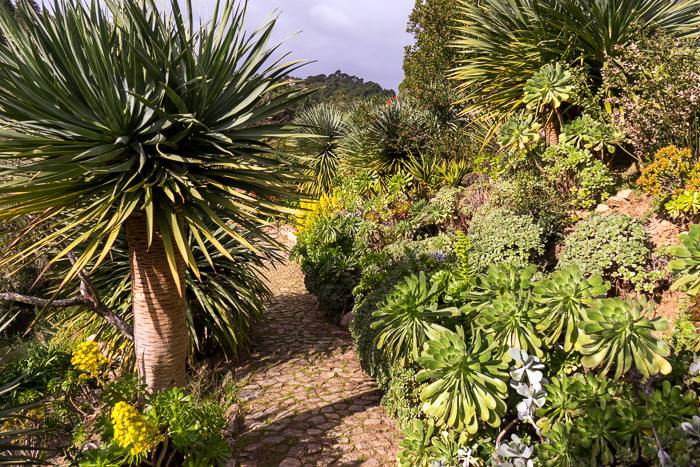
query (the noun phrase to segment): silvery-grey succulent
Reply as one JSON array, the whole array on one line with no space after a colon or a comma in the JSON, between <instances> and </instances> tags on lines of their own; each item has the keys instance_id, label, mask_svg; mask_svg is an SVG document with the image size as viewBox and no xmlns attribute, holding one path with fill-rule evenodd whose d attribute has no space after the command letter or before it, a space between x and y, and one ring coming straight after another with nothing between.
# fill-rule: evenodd
<instances>
[{"instance_id":1,"label":"silvery-grey succulent","mask_svg":"<svg viewBox=\"0 0 700 467\"><path fill-rule=\"evenodd\" d=\"M693 356L694 361L695 362L690 365L689 370L690 375L696 375L700 374L700 361L697 355L694 351Z\"/></svg>"},{"instance_id":2,"label":"silvery-grey succulent","mask_svg":"<svg viewBox=\"0 0 700 467\"><path fill-rule=\"evenodd\" d=\"M688 422L683 422L681 425L682 429L692 438L692 444L697 444L700 439L700 416L693 416L692 423Z\"/></svg>"},{"instance_id":3,"label":"silvery-grey succulent","mask_svg":"<svg viewBox=\"0 0 700 467\"><path fill-rule=\"evenodd\" d=\"M501 444L495 454L500 458L497 460L492 458L492 466L507 467L533 467L533 460L531 458L534 452L534 447L521 443L521 438L515 434L511 434L511 443Z\"/></svg>"},{"instance_id":4,"label":"silvery-grey succulent","mask_svg":"<svg viewBox=\"0 0 700 467\"><path fill-rule=\"evenodd\" d=\"M519 420L529 421L536 426L533 417L536 410L545 404L547 393L541 384L548 384L548 382L540 370L545 368L537 356L529 355L524 350L514 347L509 350L509 354L517 364L510 368L510 375L512 379L510 385L524 398L517 406Z\"/></svg>"}]
</instances>

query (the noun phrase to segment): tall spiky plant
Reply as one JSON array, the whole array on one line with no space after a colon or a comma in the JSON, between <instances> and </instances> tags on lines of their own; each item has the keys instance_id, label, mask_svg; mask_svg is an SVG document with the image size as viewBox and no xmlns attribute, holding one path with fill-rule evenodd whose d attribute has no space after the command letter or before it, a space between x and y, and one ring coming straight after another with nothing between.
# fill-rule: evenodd
<instances>
[{"instance_id":1,"label":"tall spiky plant","mask_svg":"<svg viewBox=\"0 0 700 467\"><path fill-rule=\"evenodd\" d=\"M302 159L308 167L304 172L310 179L300 185L303 191L312 195L318 195L331 192L333 179L337 176L341 163L340 144L345 132L347 124L347 114L330 104L320 104L302 112L293 122L300 126L299 132L304 136L286 142L284 147Z\"/></svg>"},{"instance_id":2,"label":"tall spiky plant","mask_svg":"<svg viewBox=\"0 0 700 467\"><path fill-rule=\"evenodd\" d=\"M568 64L574 61L587 67L594 77L599 76L605 60L616 55L616 46L624 44L633 37L635 24L683 35L698 34L700 22L700 3L695 0L485 0L475 3L462 0L462 25L458 28L456 45L466 58L459 68L454 70L453 77L459 79L466 93L465 99L469 104L465 111L500 115L502 120L522 106L523 92L528 80L545 65L557 61Z\"/></svg>"},{"instance_id":3,"label":"tall spiky plant","mask_svg":"<svg viewBox=\"0 0 700 467\"><path fill-rule=\"evenodd\" d=\"M30 224L0 261L0 267L10 268L22 258L58 246L52 262L68 256L74 261L61 286L101 265L121 232L126 232L131 271L135 350L138 369L151 391L184 384L187 334L184 280L187 266L196 278L201 274L192 249L212 246L225 257L231 257L210 226L223 230L228 237L255 249L229 222L264 237L259 227L266 217L287 212L288 186L298 180L297 168L279 162L266 142L267 138L290 136L290 127L266 124L266 120L304 95L287 89L270 98L270 92L284 86L284 78L300 64L268 62L274 50L266 48L275 20L271 20L251 35L244 31L245 7L232 0L217 0L211 24L195 28L190 1L183 13L177 0L170 0L171 13L160 12L153 0L108 0L87 5L73 0L53 3L40 17L28 7L19 9L20 20L2 8L0 27L9 44L0 46L0 157L6 165L0 174L0 221L31 217ZM209 266L217 267L208 256Z\"/></svg>"}]
</instances>

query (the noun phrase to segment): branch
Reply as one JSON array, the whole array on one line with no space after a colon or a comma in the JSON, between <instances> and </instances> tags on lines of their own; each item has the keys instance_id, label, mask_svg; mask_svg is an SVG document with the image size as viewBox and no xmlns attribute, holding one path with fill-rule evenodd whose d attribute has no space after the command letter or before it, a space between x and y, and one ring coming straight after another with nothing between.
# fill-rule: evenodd
<instances>
[{"instance_id":1,"label":"branch","mask_svg":"<svg viewBox=\"0 0 700 467\"><path fill-rule=\"evenodd\" d=\"M58 308L76 306L84 306L91 310L100 316L122 333L128 339L133 341L133 327L116 314L102 303L97 304L88 297L74 297L69 299L51 300L37 297L24 295L13 293L0 293L0 301L12 301L41 307L50 306Z\"/></svg>"},{"instance_id":2,"label":"branch","mask_svg":"<svg viewBox=\"0 0 700 467\"><path fill-rule=\"evenodd\" d=\"M80 269L77 274L80 280L80 289L81 295L90 303L87 307L100 316L124 335L128 339L133 342L134 338L133 327L126 323L122 318L117 315L102 302L97 289L89 278L85 269ZM73 266L77 263L77 258L73 250L68 250L66 255ZM60 243L65 247L65 239L61 239Z\"/></svg>"},{"instance_id":3,"label":"branch","mask_svg":"<svg viewBox=\"0 0 700 467\"><path fill-rule=\"evenodd\" d=\"M43 307L50 303L52 306L59 307L66 307L82 305L90 307L91 305L87 299L83 297L75 297L70 299L54 300L52 303L50 300L37 297L24 295L13 293L0 293L0 300L5 301L13 301L36 306Z\"/></svg>"}]
</instances>

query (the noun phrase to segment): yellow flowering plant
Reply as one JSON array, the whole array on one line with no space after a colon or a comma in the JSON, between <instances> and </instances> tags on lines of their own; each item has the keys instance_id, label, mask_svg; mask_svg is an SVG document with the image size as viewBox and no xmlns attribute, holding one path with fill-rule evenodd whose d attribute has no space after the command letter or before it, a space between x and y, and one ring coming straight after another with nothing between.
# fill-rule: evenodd
<instances>
[{"instance_id":1,"label":"yellow flowering plant","mask_svg":"<svg viewBox=\"0 0 700 467\"><path fill-rule=\"evenodd\" d=\"M87 341L79 344L72 353L71 364L79 371L83 373L80 376L81 379L87 379L88 377L99 378L101 370L107 366L108 360L101 354L97 342Z\"/></svg>"},{"instance_id":2,"label":"yellow flowering plant","mask_svg":"<svg viewBox=\"0 0 700 467\"><path fill-rule=\"evenodd\" d=\"M121 447L130 449L130 455L135 456L146 453L163 440L158 428L152 423L146 420L142 414L133 406L125 402L121 401L116 403L111 415L111 419L114 430L113 440Z\"/></svg>"},{"instance_id":3,"label":"yellow flowering plant","mask_svg":"<svg viewBox=\"0 0 700 467\"><path fill-rule=\"evenodd\" d=\"M338 211L342 208L341 201L336 196L332 195L322 194L318 199L304 200L301 201L301 207L302 213L297 216L297 221L299 225L299 233L312 227L317 220Z\"/></svg>"}]
</instances>

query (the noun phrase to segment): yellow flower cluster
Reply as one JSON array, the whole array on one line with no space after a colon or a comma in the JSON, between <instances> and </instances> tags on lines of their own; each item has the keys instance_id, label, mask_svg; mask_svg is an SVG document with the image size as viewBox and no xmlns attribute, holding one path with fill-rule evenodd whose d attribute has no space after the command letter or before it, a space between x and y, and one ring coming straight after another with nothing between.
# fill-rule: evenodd
<instances>
[{"instance_id":1,"label":"yellow flower cluster","mask_svg":"<svg viewBox=\"0 0 700 467\"><path fill-rule=\"evenodd\" d=\"M121 447L126 448L130 446L132 455L137 455L156 446L162 439L162 438L156 426L144 419L135 407L124 402L118 402L115 406L111 415L111 419L114 429L114 438Z\"/></svg>"},{"instance_id":2,"label":"yellow flower cluster","mask_svg":"<svg viewBox=\"0 0 700 467\"><path fill-rule=\"evenodd\" d=\"M340 210L342 206L340 201L337 197L324 194L317 199L301 201L301 208L303 212L299 215L297 217L300 232L309 228L320 218Z\"/></svg>"},{"instance_id":3,"label":"yellow flower cluster","mask_svg":"<svg viewBox=\"0 0 700 467\"><path fill-rule=\"evenodd\" d=\"M97 343L88 341L80 344L76 347L72 354L71 364L77 369L92 377L98 377L100 368L108 363L107 359L101 355Z\"/></svg>"}]
</instances>

